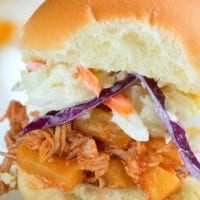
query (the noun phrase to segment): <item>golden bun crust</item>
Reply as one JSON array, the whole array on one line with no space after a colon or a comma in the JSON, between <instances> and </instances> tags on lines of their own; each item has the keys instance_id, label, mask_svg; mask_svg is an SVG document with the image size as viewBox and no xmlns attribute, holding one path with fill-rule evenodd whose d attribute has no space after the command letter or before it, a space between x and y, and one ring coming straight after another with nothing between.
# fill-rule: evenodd
<instances>
[{"instance_id":1,"label":"golden bun crust","mask_svg":"<svg viewBox=\"0 0 200 200\"><path fill-rule=\"evenodd\" d=\"M179 89L185 92L196 93L200 93L200 58L199 54L200 50L200 1L194 0L189 1L185 0L178 1L166 0L100 0L46 0L41 6L33 15L24 28L24 32L21 44L25 60L31 60L38 59L45 60L51 63L65 63L69 66L74 66L81 65L107 71L119 71L136 72L156 79L160 85L174 84Z\"/></svg>"},{"instance_id":2,"label":"golden bun crust","mask_svg":"<svg viewBox=\"0 0 200 200\"><path fill-rule=\"evenodd\" d=\"M200 69L200 58L199 54L200 50L200 22L199 18L200 14L200 1L194 0L182 0L180 1L162 0L100 0L55 0L47 0L34 14L25 27L24 32L24 36L22 40L22 47L26 49L32 48L34 49L47 51L50 50L58 50L64 48L65 44L79 31L83 28L91 24L107 21L120 20L137 20L147 22L152 26L160 27L174 36L174 38L180 41L195 64L196 68Z\"/></svg>"},{"instance_id":3,"label":"golden bun crust","mask_svg":"<svg viewBox=\"0 0 200 200\"><path fill-rule=\"evenodd\" d=\"M20 192L25 200L38 200L36 199L45 200L146 200L144 192L138 189L129 189L125 190L119 189L103 189L97 188L93 186L85 184L82 184L69 193L62 192L57 189L37 189L33 187L40 187L41 183L35 176L28 174L24 171L18 168L18 187ZM179 191L169 198L175 200L190 200L188 199L195 200L200 199L200 193L199 189L200 185L200 181L197 180L189 176L183 183Z\"/></svg>"}]
</instances>

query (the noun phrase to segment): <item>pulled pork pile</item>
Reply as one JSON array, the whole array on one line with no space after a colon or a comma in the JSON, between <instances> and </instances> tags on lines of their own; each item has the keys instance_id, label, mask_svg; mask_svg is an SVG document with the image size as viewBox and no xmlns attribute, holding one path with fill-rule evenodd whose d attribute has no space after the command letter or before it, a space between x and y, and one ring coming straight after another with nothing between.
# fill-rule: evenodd
<instances>
[{"instance_id":1,"label":"pulled pork pile","mask_svg":"<svg viewBox=\"0 0 200 200\"><path fill-rule=\"evenodd\" d=\"M141 175L150 167L159 165L166 169L175 173L182 178L187 175L184 171L183 164L173 143L166 144L164 139L156 138L152 138L149 142L143 143L135 141L130 138L115 124L109 120L112 117L109 111L102 108L98 108L93 110L90 118L82 118L74 120L71 122L63 125L48 129L33 131L22 137L20 134L29 121L28 117L26 113L26 108L16 101L12 101L3 119L8 118L10 122L10 129L5 136L8 152L6 153L0 153L5 157L0 169L0 173L10 172L11 166L15 163L17 150L22 143L26 145L30 150L38 151L41 162L51 159L54 156L63 157L66 159L76 159L78 162L78 166L81 170L85 171L84 182L96 185L100 187L105 186L101 182L101 177L105 174L109 167L110 160L113 158L117 158L123 165L126 173L138 187L142 187L142 182ZM3 193L12 188L1 180L0 185L0 192ZM110 188L119 188L119 185L111 185ZM169 156L173 154L173 158Z\"/></svg>"},{"instance_id":2,"label":"pulled pork pile","mask_svg":"<svg viewBox=\"0 0 200 200\"><path fill-rule=\"evenodd\" d=\"M10 130L6 133L5 137L5 141L7 146L8 151L7 153L1 152L0 153L4 158L4 159L0 167L1 178L0 183L0 195L7 192L12 189L15 189L16 184L11 184L12 181L16 181L12 179L15 179L13 174L11 171L11 166L15 163L17 150L20 143L23 138L19 136L21 132L28 123L29 119L26 113L26 108L19 103L20 102L12 101L9 106L6 113L0 120L1 121L2 121L6 118L8 118L10 123ZM8 180L9 181L4 180L5 178L4 179L5 175L7 178L5 179L10 179L10 181Z\"/></svg>"}]
</instances>

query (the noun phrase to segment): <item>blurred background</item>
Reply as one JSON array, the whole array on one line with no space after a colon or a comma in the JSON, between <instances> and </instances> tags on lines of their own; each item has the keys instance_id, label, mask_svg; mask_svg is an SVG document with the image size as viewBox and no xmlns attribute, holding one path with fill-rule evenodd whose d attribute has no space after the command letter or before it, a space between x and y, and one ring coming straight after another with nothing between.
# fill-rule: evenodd
<instances>
[{"instance_id":1,"label":"blurred background","mask_svg":"<svg viewBox=\"0 0 200 200\"><path fill-rule=\"evenodd\" d=\"M23 32L23 27L26 22L30 17L35 10L39 7L43 0L0 0L0 116L2 116L5 112L10 100L15 99L19 100L23 103L26 99L24 94L19 94L10 91L14 85L20 78L20 70L24 69L25 65L22 61L22 56L19 49L19 44L20 38ZM0 124L0 150L5 152L4 135L8 127L8 122L6 121ZM0 197L0 199L5 200L10 199L8 200L21 199L16 195L9 195L5 197ZM1 156L0 159L1 162Z\"/></svg>"}]
</instances>

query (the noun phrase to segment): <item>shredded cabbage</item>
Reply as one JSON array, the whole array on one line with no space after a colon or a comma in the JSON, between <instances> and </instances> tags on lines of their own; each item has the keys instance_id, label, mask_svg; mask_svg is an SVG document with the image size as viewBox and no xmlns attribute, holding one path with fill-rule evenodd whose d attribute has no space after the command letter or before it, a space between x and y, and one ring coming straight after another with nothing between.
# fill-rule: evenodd
<instances>
[{"instance_id":1,"label":"shredded cabbage","mask_svg":"<svg viewBox=\"0 0 200 200\"><path fill-rule=\"evenodd\" d=\"M166 106L167 112L171 119L176 122L180 121L184 128L195 128L200 129L200 111L199 107L193 98L175 89L175 88L171 86L162 89L165 95L166 99ZM150 136L155 137L164 137L168 143L171 138L165 127L159 117L156 111L155 106L150 95L145 92L144 88L140 85L134 85L127 89L125 93L131 101L133 103L134 107L137 111L143 122L145 127L149 130ZM195 131L195 135L200 135L200 131L196 132ZM200 145L200 141L198 141L199 146Z\"/></svg>"},{"instance_id":2,"label":"shredded cabbage","mask_svg":"<svg viewBox=\"0 0 200 200\"><path fill-rule=\"evenodd\" d=\"M58 110L78 104L89 101L96 96L84 86L81 79L75 76L76 69L74 68L59 64L53 67L49 67L47 66L36 71L31 73L25 72L22 73L22 79L20 84L17 89L25 90L28 96L28 102L26 103L29 110L34 111L40 111L41 115L53 110Z\"/></svg>"},{"instance_id":3,"label":"shredded cabbage","mask_svg":"<svg viewBox=\"0 0 200 200\"><path fill-rule=\"evenodd\" d=\"M184 124L183 124L185 128L195 128L200 129L200 111L199 111L195 113L194 113L184 120Z\"/></svg>"},{"instance_id":4,"label":"shredded cabbage","mask_svg":"<svg viewBox=\"0 0 200 200\"><path fill-rule=\"evenodd\" d=\"M124 132L132 138L136 140L136 141L140 141L144 142L149 140L149 133L147 129L144 125L139 115L136 113L135 112L129 115L123 115L116 113L118 112L112 111L113 113L112 121L118 125Z\"/></svg>"},{"instance_id":5,"label":"shredded cabbage","mask_svg":"<svg viewBox=\"0 0 200 200\"><path fill-rule=\"evenodd\" d=\"M81 116L81 115L99 105L104 102L112 96L116 94L129 86L138 80L144 85L152 99L155 105L157 113L160 119L165 126L177 147L184 162L189 172L196 178L200 179L200 162L198 159L200 158L199 154L195 155L191 148L187 137L186 132L179 122L173 121L176 119L176 115L172 114L167 110L166 105L166 98L162 90L158 87L157 83L154 79L150 78L134 73L135 74L129 74L126 79L116 83L113 87L105 89L102 91L98 98L96 98L88 102L68 108L66 108L51 115L51 114L40 117L36 119L25 127L23 134L25 134L33 130L61 125ZM113 121L117 123L123 130L133 138L139 141L148 141L149 139L148 131L147 130L139 116L135 112L131 115L126 116L122 116L117 113L113 112Z\"/></svg>"}]
</instances>

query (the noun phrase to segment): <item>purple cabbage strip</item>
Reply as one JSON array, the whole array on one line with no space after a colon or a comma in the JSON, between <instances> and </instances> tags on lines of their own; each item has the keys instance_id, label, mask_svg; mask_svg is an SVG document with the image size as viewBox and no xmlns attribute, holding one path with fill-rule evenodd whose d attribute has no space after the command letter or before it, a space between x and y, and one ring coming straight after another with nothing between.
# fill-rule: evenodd
<instances>
[{"instance_id":1,"label":"purple cabbage strip","mask_svg":"<svg viewBox=\"0 0 200 200\"><path fill-rule=\"evenodd\" d=\"M129 74L127 78L121 81L116 83L113 87L103 90L98 98L96 98L86 103L63 109L63 110L37 118L26 127L23 132L23 135L29 132L34 130L47 128L64 124L82 115L86 112L96 107L106 101L107 99L116 94L133 83L134 81L139 80L143 83L146 88L151 96L156 106L157 111L159 116L169 132L178 149L183 160L189 172L196 178L200 179L200 163L194 154L189 144L186 134L185 130L182 128L180 124L175 122L171 120L166 110L165 103L165 97L163 93L156 83L154 79L151 79L135 73L133 74Z\"/></svg>"},{"instance_id":2,"label":"purple cabbage strip","mask_svg":"<svg viewBox=\"0 0 200 200\"><path fill-rule=\"evenodd\" d=\"M178 149L183 160L189 172L195 177L199 179L200 179L200 163L190 147L189 142L187 138L185 130L182 128L180 124L175 122L171 120L166 110L165 103L165 97L163 93L154 80L154 79L147 78L138 74L135 74L138 79L143 83L150 94L156 106L157 111L160 118L166 127Z\"/></svg>"},{"instance_id":3,"label":"purple cabbage strip","mask_svg":"<svg viewBox=\"0 0 200 200\"><path fill-rule=\"evenodd\" d=\"M106 101L107 99L121 91L123 89L127 87L135 81L137 80L136 76L133 74L129 74L125 79L116 83L115 84L115 85L110 88L104 89L101 93L99 97L92 100L86 103L85 103L68 108L66 108L58 112L57 112L53 115L47 115L40 117L37 118L26 126L22 133L23 135L29 132L34 130L47 128L64 124L82 115L86 112L96 107Z\"/></svg>"}]
</instances>

